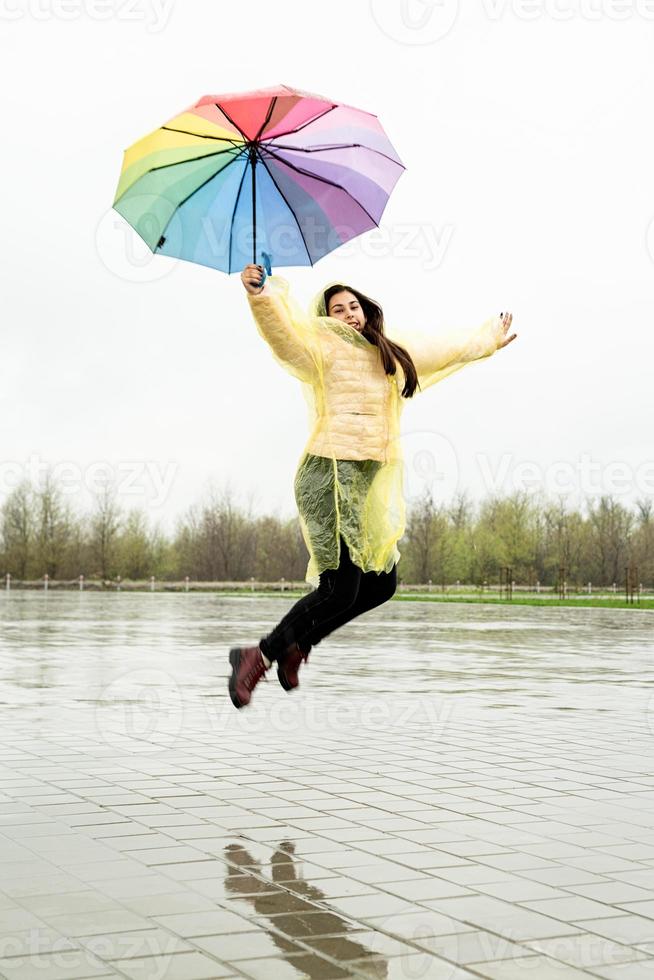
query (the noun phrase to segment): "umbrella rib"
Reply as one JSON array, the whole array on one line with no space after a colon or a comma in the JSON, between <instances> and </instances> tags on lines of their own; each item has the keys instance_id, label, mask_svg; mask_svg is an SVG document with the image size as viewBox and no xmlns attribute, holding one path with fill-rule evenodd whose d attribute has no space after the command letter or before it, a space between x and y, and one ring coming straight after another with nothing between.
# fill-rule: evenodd
<instances>
[{"instance_id":1,"label":"umbrella rib","mask_svg":"<svg viewBox=\"0 0 654 980\"><path fill-rule=\"evenodd\" d=\"M190 157L180 160L158 165L151 168L147 171L149 173L161 169L165 169L172 166L176 166L200 160L208 159L215 156L233 152L238 147L234 146L224 150L214 151L193 157ZM241 153L242 149L237 152Z\"/></svg>"},{"instance_id":2,"label":"umbrella rib","mask_svg":"<svg viewBox=\"0 0 654 980\"><path fill-rule=\"evenodd\" d=\"M288 145L278 144L273 141L277 138L272 138L271 143L265 143L264 146L273 145L278 149L287 150L294 152L311 153L334 150L349 148L363 148L369 152L374 153L383 157L389 161L405 169L407 168L399 161L377 149L360 143L326 145L314 148L296 147Z\"/></svg>"},{"instance_id":3,"label":"umbrella rib","mask_svg":"<svg viewBox=\"0 0 654 980\"><path fill-rule=\"evenodd\" d=\"M163 169L188 163L211 158L211 157L231 152L236 147L231 147L226 150L217 151L201 155L196 157L192 157L177 161L152 167L139 176L138 180L150 173ZM114 202L115 205L133 185L129 185L123 192Z\"/></svg>"},{"instance_id":4,"label":"umbrella rib","mask_svg":"<svg viewBox=\"0 0 654 980\"><path fill-rule=\"evenodd\" d=\"M216 107L221 111L231 124L241 135L246 142L250 142L250 141L244 131L235 122L230 116L227 112L219 103L215 103Z\"/></svg>"},{"instance_id":5,"label":"umbrella rib","mask_svg":"<svg viewBox=\"0 0 654 980\"><path fill-rule=\"evenodd\" d=\"M272 115L274 107L277 101L277 95L271 99L265 119L257 133L254 141L258 142L270 119Z\"/></svg>"},{"instance_id":6,"label":"umbrella rib","mask_svg":"<svg viewBox=\"0 0 654 980\"><path fill-rule=\"evenodd\" d=\"M267 152L282 164L299 173L338 189L347 195L370 219L376 227L380 227L378 223L364 206L345 188L331 180L315 174L296 166L280 157L266 148Z\"/></svg>"},{"instance_id":7,"label":"umbrella rib","mask_svg":"<svg viewBox=\"0 0 654 980\"><path fill-rule=\"evenodd\" d=\"M247 171L247 164L245 165L241 179L235 201L230 222L229 253L229 272L231 275L232 257L232 251L233 229L234 221L236 212L240 198L241 192Z\"/></svg>"},{"instance_id":8,"label":"umbrella rib","mask_svg":"<svg viewBox=\"0 0 654 980\"><path fill-rule=\"evenodd\" d=\"M178 129L166 125L162 125L159 129L181 134L193 136L200 139L209 139L232 143L235 146L239 146L241 141L231 139L227 137L220 137L207 134L201 134L190 131Z\"/></svg>"},{"instance_id":9,"label":"umbrella rib","mask_svg":"<svg viewBox=\"0 0 654 980\"><path fill-rule=\"evenodd\" d=\"M227 169L230 166L242 155L243 151L242 151L226 164L221 170L217 171L196 187L184 198L176 205L172 213L161 232L160 239L165 236L165 233L169 224L173 216L181 206L183 206L191 197L205 186L219 174L223 174Z\"/></svg>"},{"instance_id":10,"label":"umbrella rib","mask_svg":"<svg viewBox=\"0 0 654 980\"><path fill-rule=\"evenodd\" d=\"M336 108L338 108L338 104L333 104L328 109L299 126L291 130L278 134L274 139L279 138L277 137L283 138L284 136L291 135L304 129L305 127L314 123Z\"/></svg>"},{"instance_id":11,"label":"umbrella rib","mask_svg":"<svg viewBox=\"0 0 654 980\"><path fill-rule=\"evenodd\" d=\"M284 201L294 219L297 226L312 268L314 264L307 245L305 237L297 217L289 202L274 177L266 163L265 159L259 154L258 154L263 165L280 195Z\"/></svg>"}]
</instances>

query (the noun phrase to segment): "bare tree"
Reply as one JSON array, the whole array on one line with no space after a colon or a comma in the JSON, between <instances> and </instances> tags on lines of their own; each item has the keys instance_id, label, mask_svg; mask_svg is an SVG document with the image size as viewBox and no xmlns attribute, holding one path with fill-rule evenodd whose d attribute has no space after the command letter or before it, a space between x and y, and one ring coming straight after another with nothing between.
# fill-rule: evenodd
<instances>
[{"instance_id":1,"label":"bare tree","mask_svg":"<svg viewBox=\"0 0 654 980\"><path fill-rule=\"evenodd\" d=\"M431 490L427 488L422 495L409 511L404 539L406 543L407 558L405 576L405 580L410 581L427 582L432 576L432 567L435 559L438 533L435 525L437 512Z\"/></svg>"},{"instance_id":2,"label":"bare tree","mask_svg":"<svg viewBox=\"0 0 654 980\"><path fill-rule=\"evenodd\" d=\"M305 576L308 559L308 553L301 533L300 522L296 519L283 519L276 515L271 516L265 515L257 518L254 525L255 551L255 563L251 574L260 581L278 581L283 577L289 580L302 581Z\"/></svg>"},{"instance_id":3,"label":"bare tree","mask_svg":"<svg viewBox=\"0 0 654 980\"><path fill-rule=\"evenodd\" d=\"M589 508L589 525L592 553L596 562L597 572L596 579L605 585L621 581L624 565L627 559L634 520L634 516L610 496L603 495L597 504Z\"/></svg>"},{"instance_id":4,"label":"bare tree","mask_svg":"<svg viewBox=\"0 0 654 980\"><path fill-rule=\"evenodd\" d=\"M25 478L11 492L3 504L1 525L4 570L21 580L28 578L28 568L34 545L35 533L35 506L32 488Z\"/></svg>"},{"instance_id":5,"label":"bare tree","mask_svg":"<svg viewBox=\"0 0 654 980\"><path fill-rule=\"evenodd\" d=\"M473 510L472 502L465 491L459 491L455 496L449 508L448 514L453 527L458 531L469 525L472 518Z\"/></svg>"},{"instance_id":6,"label":"bare tree","mask_svg":"<svg viewBox=\"0 0 654 980\"><path fill-rule=\"evenodd\" d=\"M118 535L121 524L121 509L118 504L115 486L106 480L94 494L95 506L90 518L90 551L98 573L102 579L112 579L116 573Z\"/></svg>"},{"instance_id":7,"label":"bare tree","mask_svg":"<svg viewBox=\"0 0 654 980\"><path fill-rule=\"evenodd\" d=\"M152 546L147 518L143 511L135 508L128 512L124 520L119 534L116 541L116 562L122 577L133 580L141 580L153 573Z\"/></svg>"},{"instance_id":8,"label":"bare tree","mask_svg":"<svg viewBox=\"0 0 654 980\"><path fill-rule=\"evenodd\" d=\"M72 536L73 520L70 505L64 502L61 489L56 485L51 469L49 467L41 483L35 492L35 559L37 576L47 573L50 578L55 578L58 572L65 563Z\"/></svg>"},{"instance_id":9,"label":"bare tree","mask_svg":"<svg viewBox=\"0 0 654 980\"><path fill-rule=\"evenodd\" d=\"M648 524L652 519L654 512L654 501L650 498L643 498L636 501L637 511L638 509L638 516L641 524Z\"/></svg>"},{"instance_id":10,"label":"bare tree","mask_svg":"<svg viewBox=\"0 0 654 980\"><path fill-rule=\"evenodd\" d=\"M633 558L638 567L640 581L644 583L654 581L654 522L653 503L651 499L644 498L637 501L639 524L633 536L632 547Z\"/></svg>"},{"instance_id":11,"label":"bare tree","mask_svg":"<svg viewBox=\"0 0 654 980\"><path fill-rule=\"evenodd\" d=\"M194 570L186 573L205 580L240 580L251 577L255 561L256 534L252 516L237 505L233 491L228 484L219 491L211 485L206 504L191 507L185 519L177 523L176 545L188 568Z\"/></svg>"}]
</instances>

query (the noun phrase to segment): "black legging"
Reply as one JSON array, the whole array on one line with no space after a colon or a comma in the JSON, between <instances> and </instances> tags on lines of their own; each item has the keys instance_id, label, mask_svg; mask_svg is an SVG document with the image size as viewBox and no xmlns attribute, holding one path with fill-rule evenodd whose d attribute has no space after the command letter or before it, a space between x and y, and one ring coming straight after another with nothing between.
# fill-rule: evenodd
<instances>
[{"instance_id":1,"label":"black legging","mask_svg":"<svg viewBox=\"0 0 654 980\"><path fill-rule=\"evenodd\" d=\"M384 603L395 593L397 584L397 565L389 572L364 572L352 562L345 540L341 536L340 543L341 555L338 569L327 569L320 574L318 587L299 599L271 632L260 640L260 648L268 659L274 660L283 655L288 647L295 641L304 649L315 644L347 622L366 611Z\"/></svg>"}]
</instances>

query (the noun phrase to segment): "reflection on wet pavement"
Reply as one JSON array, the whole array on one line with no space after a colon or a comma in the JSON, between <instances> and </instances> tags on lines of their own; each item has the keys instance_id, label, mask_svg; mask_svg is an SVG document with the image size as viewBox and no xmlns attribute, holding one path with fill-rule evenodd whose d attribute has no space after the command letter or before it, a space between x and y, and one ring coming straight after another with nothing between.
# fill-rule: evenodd
<instances>
[{"instance_id":1,"label":"reflection on wet pavement","mask_svg":"<svg viewBox=\"0 0 654 980\"><path fill-rule=\"evenodd\" d=\"M384 978L388 975L385 961L371 948L356 941L358 925L331 911L326 911L319 903L327 901L327 896L319 887L299 877L292 841L281 842L270 859L268 882L264 877L264 870L243 845L230 843L225 849L227 864L237 866L228 872L225 881L227 893L238 897L250 905L257 917L266 920L269 927L268 937L282 954L291 954L287 957L292 967L301 953L301 968L307 976L318 979L325 976L325 959L305 954L291 939L299 939L306 943L317 942L329 943L327 950L331 958L342 962L365 960L373 961L374 976ZM241 944L241 951L249 950L246 941ZM279 885L278 890L271 890L273 885Z\"/></svg>"},{"instance_id":2,"label":"reflection on wet pavement","mask_svg":"<svg viewBox=\"0 0 654 980\"><path fill-rule=\"evenodd\" d=\"M59 980L110 977L186 980L233 976L272 978L513 978L634 980L654 974L654 612L631 610L562 609L392 602L367 614L317 645L301 671L301 690L285 693L273 678L258 687L251 707L237 713L226 695L228 647L256 641L289 608L289 599L198 595L15 593L0 596L0 978Z\"/></svg>"}]
</instances>

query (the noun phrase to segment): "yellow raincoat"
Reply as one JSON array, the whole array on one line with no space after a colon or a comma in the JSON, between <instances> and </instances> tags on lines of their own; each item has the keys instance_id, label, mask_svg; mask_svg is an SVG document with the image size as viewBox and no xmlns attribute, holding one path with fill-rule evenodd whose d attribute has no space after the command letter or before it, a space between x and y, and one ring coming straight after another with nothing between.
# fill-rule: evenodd
<instances>
[{"instance_id":1,"label":"yellow raincoat","mask_svg":"<svg viewBox=\"0 0 654 980\"><path fill-rule=\"evenodd\" d=\"M277 362L300 381L309 411L310 435L295 473L294 488L302 534L310 555L305 580L317 588L321 571L339 566L341 534L346 542L353 562L364 571L389 572L400 557L397 543L405 531L405 505L403 489L403 463L400 440L400 415L406 399L401 396L405 378L399 362L395 376L385 375L379 349L352 326L326 315L323 298L328 283L315 297L307 314L290 294L287 281L278 275L269 276L262 293L247 296L258 331L268 343ZM492 356L504 336L499 314L472 330L460 330L434 335L384 329L387 337L404 347L413 358L422 391L473 361Z\"/></svg>"}]
</instances>

